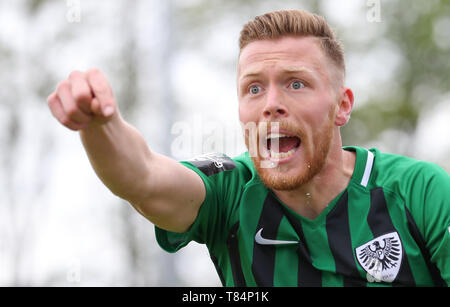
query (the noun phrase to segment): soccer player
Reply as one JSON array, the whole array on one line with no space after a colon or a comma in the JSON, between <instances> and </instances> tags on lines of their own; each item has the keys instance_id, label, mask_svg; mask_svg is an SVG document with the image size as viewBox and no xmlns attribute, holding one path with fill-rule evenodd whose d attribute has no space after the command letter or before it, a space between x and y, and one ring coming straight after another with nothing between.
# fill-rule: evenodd
<instances>
[{"instance_id":1,"label":"soccer player","mask_svg":"<svg viewBox=\"0 0 450 307\"><path fill-rule=\"evenodd\" d=\"M64 125L79 132L93 168L104 183L114 194L129 201L139 212L154 224L158 242L165 251L175 252L193 240L206 245L224 286L448 286L450 279L450 176L437 165L361 147L343 147L339 129L349 121L354 101L352 90L344 85L345 68L343 51L333 32L322 17L301 10L271 12L257 17L244 26L241 32L237 79L240 118L248 151L232 159L223 154L207 154L188 161L178 162L150 150L139 132L121 118L109 84L102 72L95 69L84 72L72 72L47 99L53 115Z\"/></svg>"}]
</instances>

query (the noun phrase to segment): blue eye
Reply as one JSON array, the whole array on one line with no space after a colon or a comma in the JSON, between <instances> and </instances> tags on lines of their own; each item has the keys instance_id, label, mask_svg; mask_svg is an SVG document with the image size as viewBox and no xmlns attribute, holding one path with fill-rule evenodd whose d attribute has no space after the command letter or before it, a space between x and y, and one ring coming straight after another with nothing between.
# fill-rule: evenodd
<instances>
[{"instance_id":1,"label":"blue eye","mask_svg":"<svg viewBox=\"0 0 450 307\"><path fill-rule=\"evenodd\" d=\"M250 88L250 93L254 95L258 94L260 92L261 88L260 86L255 86L257 85L253 86Z\"/></svg>"},{"instance_id":2,"label":"blue eye","mask_svg":"<svg viewBox=\"0 0 450 307\"><path fill-rule=\"evenodd\" d=\"M295 81L293 82L292 82L290 86L291 86L292 89L297 90L302 88L305 87L304 83L303 83L299 81Z\"/></svg>"}]
</instances>

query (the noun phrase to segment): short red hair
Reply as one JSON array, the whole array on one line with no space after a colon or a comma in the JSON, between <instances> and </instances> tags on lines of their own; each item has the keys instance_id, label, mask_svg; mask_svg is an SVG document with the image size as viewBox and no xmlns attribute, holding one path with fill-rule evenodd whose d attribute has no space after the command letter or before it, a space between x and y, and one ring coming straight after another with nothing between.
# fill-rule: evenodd
<instances>
[{"instance_id":1,"label":"short red hair","mask_svg":"<svg viewBox=\"0 0 450 307\"><path fill-rule=\"evenodd\" d=\"M343 77L345 74L345 65L343 47L341 43L337 40L334 32L323 17L305 11L297 10L282 10L271 12L255 17L255 19L247 23L243 28L240 34L239 43L240 51L251 42L261 40L273 40L287 36L312 36L318 38L322 49L327 56L336 66Z\"/></svg>"}]
</instances>

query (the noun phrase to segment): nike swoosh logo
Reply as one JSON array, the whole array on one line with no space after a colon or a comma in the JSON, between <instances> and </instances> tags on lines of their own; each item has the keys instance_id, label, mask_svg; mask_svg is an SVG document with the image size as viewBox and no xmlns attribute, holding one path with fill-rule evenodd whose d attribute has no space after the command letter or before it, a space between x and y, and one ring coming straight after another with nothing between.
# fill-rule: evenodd
<instances>
[{"instance_id":1,"label":"nike swoosh logo","mask_svg":"<svg viewBox=\"0 0 450 307\"><path fill-rule=\"evenodd\" d=\"M292 241L276 240L263 238L261 234L263 229L262 227L257 233L255 236L255 239L256 243L263 245L272 245L291 244L297 244L300 242L298 241Z\"/></svg>"}]
</instances>

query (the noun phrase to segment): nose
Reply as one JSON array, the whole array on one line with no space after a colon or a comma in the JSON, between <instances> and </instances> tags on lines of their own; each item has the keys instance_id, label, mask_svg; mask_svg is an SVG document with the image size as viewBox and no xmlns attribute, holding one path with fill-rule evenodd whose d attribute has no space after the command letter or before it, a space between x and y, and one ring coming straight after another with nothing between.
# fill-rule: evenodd
<instances>
[{"instance_id":1,"label":"nose","mask_svg":"<svg viewBox=\"0 0 450 307\"><path fill-rule=\"evenodd\" d=\"M280 118L285 117L288 115L288 111L286 107L283 103L282 95L281 94L278 89L274 88L270 88L266 96L266 102L265 106L263 110L263 115L266 119L275 118Z\"/></svg>"}]
</instances>

